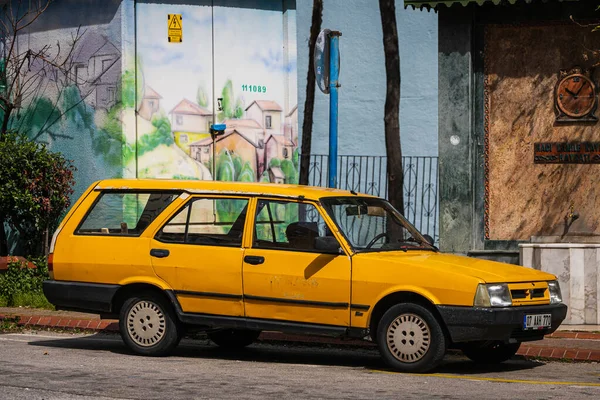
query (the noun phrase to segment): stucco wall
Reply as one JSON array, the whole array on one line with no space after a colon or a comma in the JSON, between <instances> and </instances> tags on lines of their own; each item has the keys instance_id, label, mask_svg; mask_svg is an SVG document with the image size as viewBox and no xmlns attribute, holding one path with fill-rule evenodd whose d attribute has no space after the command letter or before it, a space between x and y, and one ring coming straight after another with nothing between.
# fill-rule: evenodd
<instances>
[{"instance_id":1,"label":"stucco wall","mask_svg":"<svg viewBox=\"0 0 600 400\"><path fill-rule=\"evenodd\" d=\"M339 154L385 155L384 123L383 119L386 85L381 20L377 1L351 0L325 0L322 27L343 32L340 41L341 61L339 103ZM438 156L438 100L437 96L438 80L437 40L438 36L437 14L432 12L404 9L403 0L397 0L396 7L402 75L400 117L402 149L405 155ZM297 1L298 91L299 131L301 136L302 123L306 93L306 79L308 64L308 46L312 13L312 0ZM312 153L317 154L328 154L329 97L316 89Z\"/></svg>"}]
</instances>

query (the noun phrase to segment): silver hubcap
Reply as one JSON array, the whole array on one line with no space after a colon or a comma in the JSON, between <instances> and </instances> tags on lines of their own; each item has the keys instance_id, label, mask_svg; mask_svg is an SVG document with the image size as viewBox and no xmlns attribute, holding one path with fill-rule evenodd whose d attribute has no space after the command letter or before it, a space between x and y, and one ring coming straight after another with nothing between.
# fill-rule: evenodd
<instances>
[{"instance_id":1,"label":"silver hubcap","mask_svg":"<svg viewBox=\"0 0 600 400\"><path fill-rule=\"evenodd\" d=\"M127 317L127 329L132 340L137 344L144 347L148 347L156 344L164 337L166 324L164 315L159 307L155 304L151 302L143 300L136 303L130 310Z\"/></svg>"},{"instance_id":2,"label":"silver hubcap","mask_svg":"<svg viewBox=\"0 0 600 400\"><path fill-rule=\"evenodd\" d=\"M425 356L429 349L431 341L430 329L426 322L420 317L414 314L402 314L395 319L388 327L386 337L388 348L395 358L402 362L411 363L416 362Z\"/></svg>"}]
</instances>

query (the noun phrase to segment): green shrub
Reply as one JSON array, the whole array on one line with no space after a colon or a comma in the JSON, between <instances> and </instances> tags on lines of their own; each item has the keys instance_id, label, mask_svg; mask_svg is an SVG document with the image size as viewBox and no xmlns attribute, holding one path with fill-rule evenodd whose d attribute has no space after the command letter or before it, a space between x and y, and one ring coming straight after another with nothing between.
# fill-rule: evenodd
<instances>
[{"instance_id":1,"label":"green shrub","mask_svg":"<svg viewBox=\"0 0 600 400\"><path fill-rule=\"evenodd\" d=\"M6 272L0 274L0 305L11 307L18 306L24 306L48 308L52 308L52 306L43 295L42 282L50 277L45 259L37 259L33 261L37 268L28 268L20 262L12 262L8 264L8 268Z\"/></svg>"},{"instance_id":2,"label":"green shrub","mask_svg":"<svg viewBox=\"0 0 600 400\"><path fill-rule=\"evenodd\" d=\"M0 137L0 229L4 229L4 222L19 233L19 239L23 245L25 254L41 255L44 251L43 240L45 230L53 231L57 226L66 209L70 206L70 196L73 192L72 188L74 183L73 175L74 169L70 161L64 158L61 154L50 151L42 144L31 141L23 135L12 132L8 132ZM5 255L7 251L4 232L0 232L0 255Z\"/></svg>"}]
</instances>

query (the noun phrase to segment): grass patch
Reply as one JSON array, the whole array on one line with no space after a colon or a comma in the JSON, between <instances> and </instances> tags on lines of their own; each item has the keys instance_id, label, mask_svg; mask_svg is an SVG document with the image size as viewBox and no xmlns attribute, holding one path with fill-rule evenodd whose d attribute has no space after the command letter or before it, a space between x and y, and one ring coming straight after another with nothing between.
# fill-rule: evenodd
<instances>
[{"instance_id":1,"label":"grass patch","mask_svg":"<svg viewBox=\"0 0 600 400\"><path fill-rule=\"evenodd\" d=\"M14 294L13 299L13 307L23 307L38 308L50 310L55 310L54 306L50 303L42 293L32 292L23 292Z\"/></svg>"},{"instance_id":2,"label":"grass patch","mask_svg":"<svg viewBox=\"0 0 600 400\"><path fill-rule=\"evenodd\" d=\"M19 319L19 317L15 317L13 318L7 318L0 320L0 333L6 333L17 332L22 331L22 327L18 325Z\"/></svg>"}]
</instances>

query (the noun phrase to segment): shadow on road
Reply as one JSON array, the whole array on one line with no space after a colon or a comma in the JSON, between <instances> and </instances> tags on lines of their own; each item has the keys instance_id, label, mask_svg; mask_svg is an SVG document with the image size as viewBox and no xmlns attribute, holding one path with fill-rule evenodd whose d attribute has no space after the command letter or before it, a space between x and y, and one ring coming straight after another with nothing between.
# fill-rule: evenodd
<instances>
[{"instance_id":1,"label":"shadow on road","mask_svg":"<svg viewBox=\"0 0 600 400\"><path fill-rule=\"evenodd\" d=\"M184 339L169 357L228 360L272 363L351 367L392 372L381 359L376 349L349 347L342 347L333 345L292 343L286 342L258 342L244 349L232 351L218 347L208 340L196 340ZM138 357L125 346L118 335L98 333L91 336L30 341L29 345L35 346L94 351L106 351L127 356ZM434 372L464 375L472 375L499 372L507 372L531 369L543 365L543 363L519 359L495 365L478 365L465 358L450 353Z\"/></svg>"}]
</instances>

